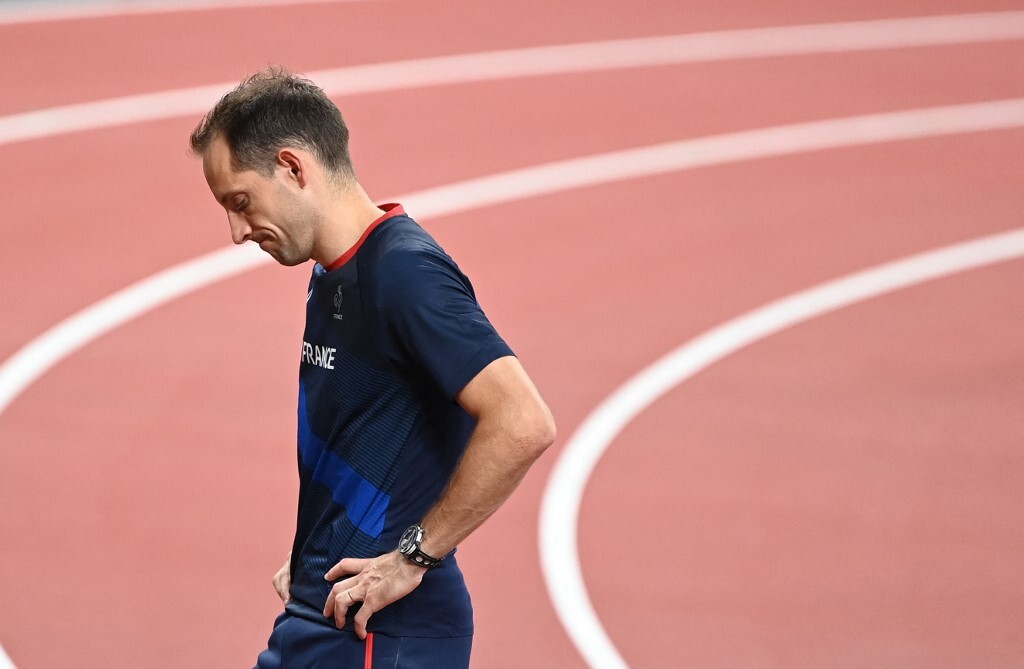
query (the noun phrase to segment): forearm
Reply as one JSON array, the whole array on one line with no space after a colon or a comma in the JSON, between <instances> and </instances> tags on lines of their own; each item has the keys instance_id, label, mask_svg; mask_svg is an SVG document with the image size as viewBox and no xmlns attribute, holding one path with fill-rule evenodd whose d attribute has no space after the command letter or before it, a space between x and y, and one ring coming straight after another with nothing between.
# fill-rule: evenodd
<instances>
[{"instance_id":1,"label":"forearm","mask_svg":"<svg viewBox=\"0 0 1024 669\"><path fill-rule=\"evenodd\" d=\"M478 421L460 462L440 499L421 522L425 534L419 549L428 556L443 557L489 517L511 495L535 460L555 439L555 425L551 413L515 357L507 356L492 362L472 379L456 398L465 411ZM329 582L349 575L333 585L322 612L327 617L333 616L338 627L344 626L349 608L358 601L363 603L354 619L356 634L366 639L366 623L373 613L405 596L421 583L426 569L393 551L374 558L341 560L324 575Z\"/></svg>"},{"instance_id":2,"label":"forearm","mask_svg":"<svg viewBox=\"0 0 1024 669\"><path fill-rule=\"evenodd\" d=\"M553 428L548 429L546 425L528 427L508 425L506 420L479 421L467 445L466 451L442 497L422 521L426 537L421 548L426 554L440 557L447 554L497 510L508 498L520 483L530 467L553 439Z\"/></svg>"}]
</instances>

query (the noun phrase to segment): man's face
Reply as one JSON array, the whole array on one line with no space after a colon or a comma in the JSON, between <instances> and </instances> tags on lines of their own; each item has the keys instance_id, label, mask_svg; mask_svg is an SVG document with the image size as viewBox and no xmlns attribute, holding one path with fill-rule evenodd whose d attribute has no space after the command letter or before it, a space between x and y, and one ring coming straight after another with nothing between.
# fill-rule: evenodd
<instances>
[{"instance_id":1,"label":"man's face","mask_svg":"<svg viewBox=\"0 0 1024 669\"><path fill-rule=\"evenodd\" d=\"M282 265L297 265L310 259L313 249L316 218L308 204L304 202L294 181L288 178L288 169L284 166L276 166L272 176L266 177L252 170L236 171L232 165L230 149L225 138L218 136L203 156L204 174L213 195L227 212L232 239L237 245L252 240Z\"/></svg>"}]
</instances>

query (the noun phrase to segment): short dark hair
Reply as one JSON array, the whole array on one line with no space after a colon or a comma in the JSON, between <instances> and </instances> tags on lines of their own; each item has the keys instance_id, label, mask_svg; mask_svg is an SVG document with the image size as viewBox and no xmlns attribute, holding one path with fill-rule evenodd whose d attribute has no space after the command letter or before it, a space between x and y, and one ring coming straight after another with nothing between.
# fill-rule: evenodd
<instances>
[{"instance_id":1,"label":"short dark hair","mask_svg":"<svg viewBox=\"0 0 1024 669\"><path fill-rule=\"evenodd\" d=\"M272 174L278 150L287 145L297 145L311 152L331 174L346 180L355 176L348 148L349 133L340 111L321 89L309 80L292 74L283 68L271 67L247 78L238 87L224 95L193 131L190 138L191 150L202 157L218 135L223 136L231 150L233 168L255 171L266 176Z\"/></svg>"}]
</instances>

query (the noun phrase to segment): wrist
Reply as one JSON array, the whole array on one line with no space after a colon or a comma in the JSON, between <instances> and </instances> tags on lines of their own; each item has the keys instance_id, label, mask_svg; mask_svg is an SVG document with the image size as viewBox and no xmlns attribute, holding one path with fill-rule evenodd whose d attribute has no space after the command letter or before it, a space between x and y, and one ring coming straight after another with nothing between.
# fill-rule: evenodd
<instances>
[{"instance_id":1,"label":"wrist","mask_svg":"<svg viewBox=\"0 0 1024 669\"><path fill-rule=\"evenodd\" d=\"M416 578L420 578L428 572L430 568L419 565L409 559L399 551L396 549L394 552L397 560L401 565L400 570Z\"/></svg>"},{"instance_id":2,"label":"wrist","mask_svg":"<svg viewBox=\"0 0 1024 669\"><path fill-rule=\"evenodd\" d=\"M441 566L446 553L432 554L424 548L426 541L426 533L422 526L417 524L409 527L403 534L399 542L398 551L407 561L421 568L429 569Z\"/></svg>"}]
</instances>

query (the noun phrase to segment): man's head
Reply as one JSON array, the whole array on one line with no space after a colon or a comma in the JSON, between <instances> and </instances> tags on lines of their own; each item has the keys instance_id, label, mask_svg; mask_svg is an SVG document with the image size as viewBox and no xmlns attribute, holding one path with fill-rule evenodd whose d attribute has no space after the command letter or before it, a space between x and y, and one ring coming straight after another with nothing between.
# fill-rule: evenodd
<instances>
[{"instance_id":1,"label":"man's head","mask_svg":"<svg viewBox=\"0 0 1024 669\"><path fill-rule=\"evenodd\" d=\"M355 180L348 149L348 132L339 110L322 90L309 81L275 68L253 75L221 99L194 130L190 140L192 151L203 158L204 173L214 195L227 212L233 240L237 243L253 240L283 265L295 265L310 259L322 221L324 205L331 191L342 189Z\"/></svg>"},{"instance_id":2,"label":"man's head","mask_svg":"<svg viewBox=\"0 0 1024 669\"><path fill-rule=\"evenodd\" d=\"M320 88L307 79L298 77L278 68L269 68L246 79L235 89L223 96L192 133L190 141L193 152L202 157L217 137L223 137L232 151L233 165L237 170L251 170L268 177L272 175L277 151L284 146L299 146L312 153L324 169L342 182L354 177L348 147L349 133L339 110Z\"/></svg>"}]
</instances>

